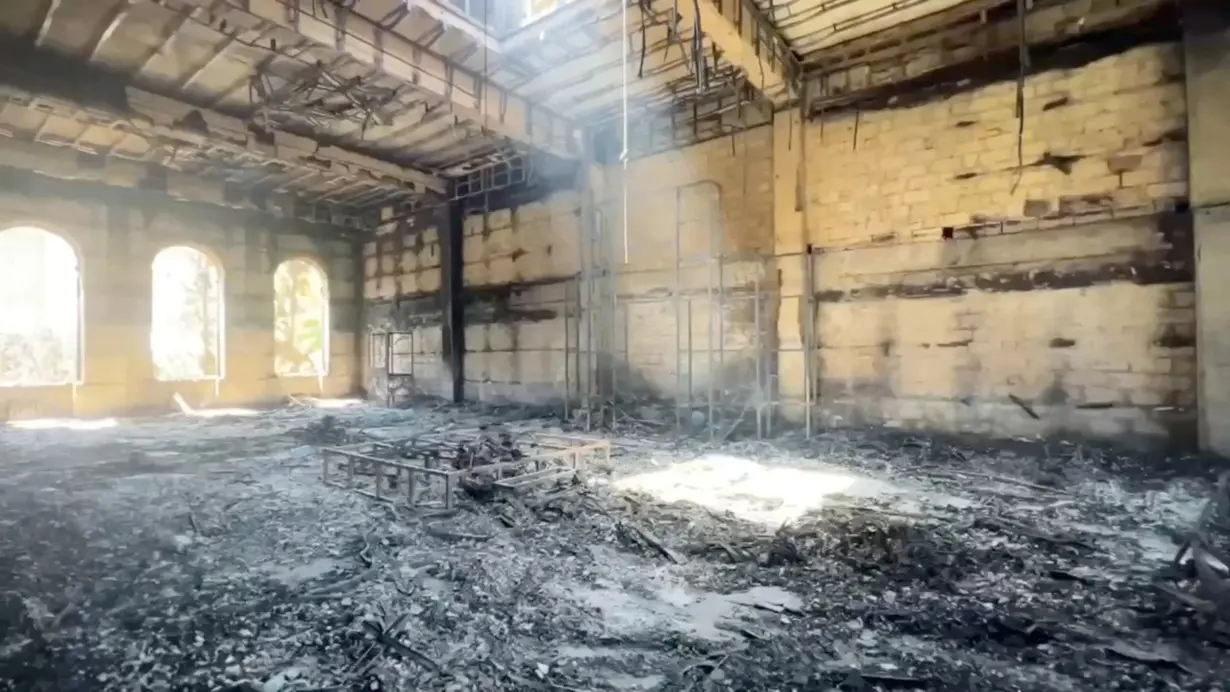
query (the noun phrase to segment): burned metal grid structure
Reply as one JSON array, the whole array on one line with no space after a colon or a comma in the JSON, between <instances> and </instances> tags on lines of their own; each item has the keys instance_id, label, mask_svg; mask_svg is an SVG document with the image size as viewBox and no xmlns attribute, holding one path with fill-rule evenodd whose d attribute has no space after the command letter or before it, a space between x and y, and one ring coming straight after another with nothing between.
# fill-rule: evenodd
<instances>
[{"instance_id":1,"label":"burned metal grid structure","mask_svg":"<svg viewBox=\"0 0 1230 692\"><path fill-rule=\"evenodd\" d=\"M426 507L453 508L459 489L473 494L515 491L573 481L588 468L590 459L596 457L609 466L611 455L611 442L602 439L548 433L514 434L508 431L473 428L426 433L398 440L375 440L319 449L323 482L374 499L415 508Z\"/></svg>"},{"instance_id":2,"label":"burned metal grid structure","mask_svg":"<svg viewBox=\"0 0 1230 692\"><path fill-rule=\"evenodd\" d=\"M647 406L671 416L676 437L722 441L737 433L762 437L772 434L776 405L776 369L770 353L774 341L777 292L769 278L775 259L764 255L727 252L721 209L722 189L715 182L702 182L675 189L677 209L686 208L685 197L700 197L704 202L697 218L684 219L682 211L674 227L673 257L666 267L638 267L621 239L622 231L609 219L627 217L611 203L598 210L591 197L582 204L581 270L572 311L576 360L576 405L587 430L615 427L629 421L649 422L641 413ZM635 345L636 313L658 314L653 326L667 326L672 344L665 359L657 360L653 345ZM705 229L705 247L687 250L684 239L688 224ZM646 282L667 289L640 292L628 287Z\"/></svg>"}]
</instances>

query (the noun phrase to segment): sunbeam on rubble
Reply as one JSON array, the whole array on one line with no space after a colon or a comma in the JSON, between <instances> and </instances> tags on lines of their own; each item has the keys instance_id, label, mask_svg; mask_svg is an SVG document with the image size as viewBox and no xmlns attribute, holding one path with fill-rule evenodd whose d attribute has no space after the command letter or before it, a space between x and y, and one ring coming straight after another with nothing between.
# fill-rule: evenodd
<instances>
[{"instance_id":1,"label":"sunbeam on rubble","mask_svg":"<svg viewBox=\"0 0 1230 692\"><path fill-rule=\"evenodd\" d=\"M27 430L61 430L84 431L107 429L118 426L118 421L112 417L102 419L37 419L13 421L8 423L9 427Z\"/></svg>"},{"instance_id":2,"label":"sunbeam on rubble","mask_svg":"<svg viewBox=\"0 0 1230 692\"><path fill-rule=\"evenodd\" d=\"M660 470L627 477L616 481L615 486L621 490L644 492L664 502L690 502L720 512L729 511L739 518L769 525L777 525L794 520L823 507L826 501L837 495L876 496L890 492L892 488L883 482L842 472L766 465L746 458L719 454L708 454L696 460L675 464Z\"/></svg>"}]
</instances>

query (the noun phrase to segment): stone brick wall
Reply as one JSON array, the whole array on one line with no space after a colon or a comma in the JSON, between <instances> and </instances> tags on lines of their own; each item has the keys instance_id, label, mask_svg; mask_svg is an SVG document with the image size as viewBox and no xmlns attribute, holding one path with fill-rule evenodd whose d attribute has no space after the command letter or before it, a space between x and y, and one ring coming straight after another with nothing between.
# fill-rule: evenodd
<instances>
[{"instance_id":1,"label":"stone brick wall","mask_svg":"<svg viewBox=\"0 0 1230 692\"><path fill-rule=\"evenodd\" d=\"M561 190L544 200L466 217L463 221L463 296L466 330L465 395L468 400L494 402L511 401L543 403L563 400L566 391L578 391L568 378L576 378L576 320L567 319L568 305L575 305L576 277L579 265L579 208L576 193ZM440 237L449 228L448 205L427 207L403 223L391 224L364 248L367 350L364 380L372 398L398 403L420 396L452 397L452 375L443 356L442 320L443 304Z\"/></svg>"},{"instance_id":2,"label":"stone brick wall","mask_svg":"<svg viewBox=\"0 0 1230 692\"><path fill-rule=\"evenodd\" d=\"M421 397L451 397L451 374L445 363L442 346L441 257L440 238L447 230L447 207L438 204L427 207L407 219L389 223L363 247L364 346L362 358L363 383L369 397L378 401L395 404Z\"/></svg>"},{"instance_id":3,"label":"stone brick wall","mask_svg":"<svg viewBox=\"0 0 1230 692\"><path fill-rule=\"evenodd\" d=\"M464 224L464 266L466 345L466 398L482 401L540 403L559 402L577 389L577 276L580 264L580 205L577 193L562 190L539 202L467 217Z\"/></svg>"},{"instance_id":4,"label":"stone brick wall","mask_svg":"<svg viewBox=\"0 0 1230 692\"><path fill-rule=\"evenodd\" d=\"M465 225L467 398L548 402L584 390L590 328L603 329L601 359L612 366L613 381L593 383L612 390L634 410L637 400L667 399L704 412L712 395L716 408L741 409L768 391L788 419L800 420L805 379L804 325L816 332L811 374L820 425L874 424L998 435L1058 434L1155 440L1190 438L1195 371L1191 223L1187 210L1186 111L1179 48L1155 43L1077 65L1037 72L1024 82L1025 116L1019 144L1013 79L898 108L831 115L802 125L797 113L780 113L773 125L629 162L626 223L621 167L594 170L595 205L615 274L601 299L576 292L584 253L592 251L581 234L579 193L564 190L538 203L467 218ZM403 313L439 314L437 234L423 229L408 260L403 246L368 251L367 294L400 306Z\"/></svg>"},{"instance_id":5,"label":"stone brick wall","mask_svg":"<svg viewBox=\"0 0 1230 692\"><path fill-rule=\"evenodd\" d=\"M772 205L767 129L753 135L635 161L630 168L628 252L624 263L621 168L599 171L595 208L607 230L616 267L615 301L611 301L609 283L602 301L583 292L582 254L593 252L582 236L580 193L563 189L537 202L467 217L464 222L464 279L466 339L466 397L477 401L541 403L578 400L584 390L596 391L599 383L589 383L589 363L615 361L614 382L601 383L628 398L697 398L746 385L755 375L745 361L752 359L753 287L765 278L765 256L771 254ZM595 330L606 330L610 353L592 354L589 344L599 342ZM387 253L370 246L369 270L374 272ZM385 289L405 301L410 292L388 279ZM581 315L598 314L598 302L616 309L590 323ZM761 315L765 339L771 341L773 320ZM730 384L708 375L725 366ZM417 271L435 272L438 267L419 262ZM731 297L723 304L715 298L721 288ZM722 269L708 258L726 255ZM423 311L439 310L437 303L423 302ZM419 277L415 285L438 297ZM676 328L691 316L691 330ZM758 228L751 237L743 231L746 226ZM369 277L369 293L379 290Z\"/></svg>"},{"instance_id":6,"label":"stone brick wall","mask_svg":"<svg viewBox=\"0 0 1230 692\"><path fill-rule=\"evenodd\" d=\"M985 226L1036 218L1070 218L1089 213L1134 210L1151 212L1154 203L1187 196L1185 91L1179 46L1144 46L1076 68L1047 71L1026 80L1024 127L1018 159L1015 82L1007 81L914 108L843 115L814 124L807 138L809 224L812 243L819 247L847 247L860 244L939 239L945 227Z\"/></svg>"},{"instance_id":7,"label":"stone brick wall","mask_svg":"<svg viewBox=\"0 0 1230 692\"><path fill-rule=\"evenodd\" d=\"M1117 438L1190 438L1195 373L1191 230L1187 213L1186 121L1181 59L1176 45L1143 46L1075 68L1050 71L1029 78L1025 86L1025 119L1018 166L1015 84L1006 82L906 109L843 115L811 124L807 134L807 241L815 248L812 316L799 303L804 271L802 258L780 258L785 285L780 324L782 396L798 400L805 380L800 342L805 320L813 319L818 349L812 373L822 423L884 423L905 427L1011 435L1062 433Z\"/></svg>"},{"instance_id":8,"label":"stone brick wall","mask_svg":"<svg viewBox=\"0 0 1230 692\"><path fill-rule=\"evenodd\" d=\"M269 216L173 200L161 195L6 171L0 177L0 228L18 225L36 226L63 236L77 249L83 287L83 381L78 385L0 388L0 418L90 416L174 410L173 395L178 394L193 407L277 404L290 394L332 397L350 394L356 389L357 280L353 246L340 229L275 219ZM221 262L225 302L224 377L219 381L163 382L155 380L150 354L152 260L161 249L183 243L206 250ZM277 377L274 370L274 270L281 261L297 257L311 258L328 272L331 334L329 370L326 377Z\"/></svg>"},{"instance_id":9,"label":"stone brick wall","mask_svg":"<svg viewBox=\"0 0 1230 692\"><path fill-rule=\"evenodd\" d=\"M632 404L642 400L663 400L679 404L683 418L707 415L711 400L716 414L736 417L758 395L757 363L765 367L774 345L775 306L768 297L772 284L773 210L771 129L759 128L686 148L630 161L626 178L628 219L625 239L623 171L617 167L605 169L598 203L611 243L610 254L616 273L612 343L614 380L610 385L620 399Z\"/></svg>"},{"instance_id":10,"label":"stone brick wall","mask_svg":"<svg viewBox=\"0 0 1230 692\"><path fill-rule=\"evenodd\" d=\"M755 390L757 349L768 352L774 342L775 307L763 295L757 307L757 289L771 286L773 198L771 132L768 128L630 162L626 248L624 235L622 169L614 166L597 172L596 211L611 246L607 250L615 268L614 299L607 279L593 279L603 296L591 298L581 287L582 254L595 251L582 238L580 194L564 190L541 202L467 218L465 225L465 280L467 296L467 397L479 400L536 402L558 401L569 392L575 401L586 386L612 388L623 401L669 399L706 409L710 393L719 405L742 406ZM588 363L599 361L614 368L612 381L588 385ZM589 343L600 343L596 331L605 329L608 352L590 355ZM587 311L596 316L592 324L579 317Z\"/></svg>"}]
</instances>

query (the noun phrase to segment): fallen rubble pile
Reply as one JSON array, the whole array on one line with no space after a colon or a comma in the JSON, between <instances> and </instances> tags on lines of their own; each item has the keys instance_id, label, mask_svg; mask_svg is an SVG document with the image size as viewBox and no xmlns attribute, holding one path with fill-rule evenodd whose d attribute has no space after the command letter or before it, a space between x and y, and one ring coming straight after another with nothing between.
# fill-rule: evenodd
<instances>
[{"instance_id":1,"label":"fallen rubble pile","mask_svg":"<svg viewBox=\"0 0 1230 692\"><path fill-rule=\"evenodd\" d=\"M1158 591L1171 603L1165 619L1181 620L1180 628L1185 624L1196 626L1202 634L1230 649L1230 558L1227 549L1230 545L1230 471L1222 474L1194 525L1186 531L1173 561L1159 575Z\"/></svg>"},{"instance_id":2,"label":"fallen rubble pile","mask_svg":"<svg viewBox=\"0 0 1230 692\"><path fill-rule=\"evenodd\" d=\"M1132 666L1147 665L1165 679L1170 671L1208 680L1216 664L1196 638L1185 638L1185 649L1159 641L1161 630L1149 632L1148 580L1124 585L1120 575L1101 576L1114 567L1087 537L1059 536L1001 518L979 517L959 522L943 516L899 516L869 508L837 508L770 530L698 507L659 503L641 494L558 488L529 497L505 496L469 510L495 513L504 525L521 530L522 537L555 535L562 521L648 560L690 566L692 582L721 593L773 584L794 593L820 592L821 597L795 606L760 602L751 607L778 616L769 630L738 625L736 646L673 636L676 655L698 657L659 689L682 689L690 684L757 685L844 685L846 689L946 689L953 686L1000 689L1056 689L1040 682L1029 686L1030 667L1050 667L1089 686L1083 689L1137 689ZM987 666L986 656L1018 662ZM599 680L589 679L584 689L603 689ZM831 664L815 664L821 651ZM558 527L543 531L535 521ZM458 542L479 537L462 533ZM627 647L643 640L615 642Z\"/></svg>"},{"instance_id":3,"label":"fallen rubble pile","mask_svg":"<svg viewBox=\"0 0 1230 692\"><path fill-rule=\"evenodd\" d=\"M751 468L796 479L817 471L816 462L798 457L751 460L753 447L725 447L743 459L724 458L689 467L680 476L724 471L720 486L683 501L629 480L690 462L713 449L625 453L610 477L599 468L546 482L480 492L458 485L452 509L378 502L324 485L307 439L319 445L388 443L436 435L439 467L472 479L509 460L547 426L496 423L444 411L337 415L328 423L308 410L275 420L218 422L186 433L160 428L58 448L32 437L22 452L42 462L3 493L1 549L19 560L19 575L0 586L0 616L15 627L0 635L0 690L221 690L281 692L371 690L680 692L698 690L1013 690L1021 692L1120 690L1220 690L1230 674L1214 591L1223 584L1225 481L1198 520L1184 493L1129 493L1102 483L1043 485L1035 477L972 455L939 468L932 449L823 449L856 484L803 506L754 496ZM145 458L141 465L75 467L73 493L61 492L62 468L109 444ZM1169 545L1156 560L1159 524L1173 524L1195 547L1178 555ZM268 442L252 442L258 425ZM1080 478L1075 462L1064 473Z\"/></svg>"},{"instance_id":4,"label":"fallen rubble pile","mask_svg":"<svg viewBox=\"0 0 1230 692\"><path fill-rule=\"evenodd\" d=\"M325 415L320 418L312 421L296 431L302 441L309 444L326 445L340 445L349 443L353 438L352 433L338 421L337 417L332 415Z\"/></svg>"}]
</instances>

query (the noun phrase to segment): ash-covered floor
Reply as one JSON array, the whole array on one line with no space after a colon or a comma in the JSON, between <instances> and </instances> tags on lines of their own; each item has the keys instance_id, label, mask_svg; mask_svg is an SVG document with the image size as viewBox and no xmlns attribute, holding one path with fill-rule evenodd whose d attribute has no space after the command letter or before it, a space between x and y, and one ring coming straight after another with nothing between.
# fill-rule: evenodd
<instances>
[{"instance_id":1,"label":"ash-covered floor","mask_svg":"<svg viewBox=\"0 0 1230 692\"><path fill-rule=\"evenodd\" d=\"M0 429L5 478L0 492L0 690L251 690L293 692L313 690L756 690L1222 690L1230 674L1224 611L1199 613L1216 595L1186 598L1191 567L1167 567L1213 492L1212 473L1150 481L1151 473L1085 447L986 452L927 441L875 440L849 433L761 442L671 445L669 438L620 445L609 472L593 469L585 483L511 501L465 501L453 512L398 510L321 482L319 462L304 433L330 414L350 431L391 439L473 425L494 415L447 408L395 411L358 406L331 411L303 407L244 416L123 421L110 428ZM511 431L558 428L558 420L508 422Z\"/></svg>"}]
</instances>

